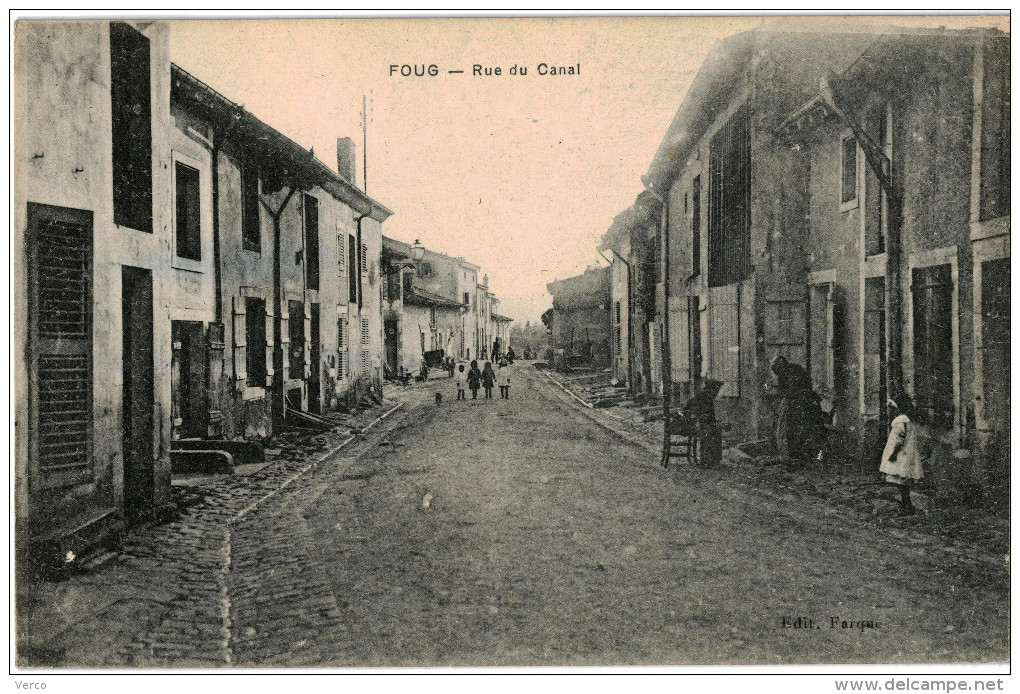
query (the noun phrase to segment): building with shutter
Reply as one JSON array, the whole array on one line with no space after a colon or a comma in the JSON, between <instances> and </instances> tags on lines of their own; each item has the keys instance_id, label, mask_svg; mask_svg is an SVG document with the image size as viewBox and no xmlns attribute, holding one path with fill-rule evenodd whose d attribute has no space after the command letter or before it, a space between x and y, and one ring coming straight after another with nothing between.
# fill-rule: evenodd
<instances>
[{"instance_id":1,"label":"building with shutter","mask_svg":"<svg viewBox=\"0 0 1020 694\"><path fill-rule=\"evenodd\" d=\"M204 357L208 369L187 382L188 370L175 371L173 436L183 438L262 439L278 430L288 410L324 413L353 406L382 381L381 256L381 223L393 213L355 186L353 144L348 138L338 140L338 174L305 149L175 64L171 95L175 160L195 168L202 183L201 216L213 239L211 254L200 265L178 259L181 303L174 310L174 331L206 335L206 341L180 342L180 363L200 363Z\"/></svg>"},{"instance_id":2,"label":"building with shutter","mask_svg":"<svg viewBox=\"0 0 1020 694\"><path fill-rule=\"evenodd\" d=\"M662 306L656 305L659 298L656 289L661 279L661 268L659 264L659 238L662 204L646 190L639 195L632 206L615 217L610 229L603 235L598 251L611 251L611 307L613 374L633 394L640 397L661 393L661 380L652 381L652 353L651 342ZM672 368L688 368L688 362L675 356ZM700 374L700 369L695 366L695 373Z\"/></svg>"},{"instance_id":3,"label":"building with shutter","mask_svg":"<svg viewBox=\"0 0 1020 694\"><path fill-rule=\"evenodd\" d=\"M170 507L170 365L172 344L170 310L176 292L171 275L172 219L181 215L190 230L191 207L174 211L171 194L173 164L169 132L170 68L167 25L158 23L20 21L14 28L14 175L13 190L15 446L14 458L16 543L20 559L31 557L53 567L74 562L91 546L113 536L128 518L161 518ZM184 257L206 250L201 232L180 248ZM202 185L184 174L183 186Z\"/></svg>"},{"instance_id":4,"label":"building with shutter","mask_svg":"<svg viewBox=\"0 0 1020 694\"><path fill-rule=\"evenodd\" d=\"M576 366L603 368L610 366L612 338L610 304L610 267L588 267L583 274L549 283L547 289L552 297L553 313L551 340L557 367Z\"/></svg>"},{"instance_id":5,"label":"building with shutter","mask_svg":"<svg viewBox=\"0 0 1020 694\"><path fill-rule=\"evenodd\" d=\"M884 404L889 395L902 389L914 397L932 486L942 489L997 491L1006 490L1009 395L998 374L1008 374L1009 198L1009 38L993 31L920 32L892 29L878 34L794 32L763 29L729 37L714 48L697 75L643 180L649 193L666 205L659 226L664 288L637 288L637 294L656 306L659 329L669 335L671 370L656 373L653 338L651 379L662 378L678 401L690 396L704 376L723 381L717 414L733 424L734 440L770 439L780 399L769 365L778 354L806 368L836 431L832 447L836 454L876 469L885 435ZM626 227L635 228L633 208L609 230L602 244L623 261ZM631 347L631 363L641 355Z\"/></svg>"},{"instance_id":6,"label":"building with shutter","mask_svg":"<svg viewBox=\"0 0 1020 694\"><path fill-rule=\"evenodd\" d=\"M656 303L658 327L669 339L669 374L650 369L653 382L662 378L675 402L683 402L697 390L703 377L723 381L717 405L718 416L732 423L734 440L769 439L780 400L768 365L779 354L800 365L808 362L806 315L809 264L802 250L809 234L808 162L787 146L778 145L775 131L792 110L817 93L820 79L830 70L843 71L873 38L866 34L827 34L763 30L741 33L717 43L699 70L642 181L652 196L664 203L659 244L665 280Z\"/></svg>"},{"instance_id":7,"label":"building with shutter","mask_svg":"<svg viewBox=\"0 0 1020 694\"><path fill-rule=\"evenodd\" d=\"M803 248L805 357L815 388L832 406L843 449L876 468L888 425L883 406L889 394L902 388L915 399L930 486L942 490L980 489L1001 496L1008 489L1009 337L1009 37L994 31L944 32L889 32L859 51L852 66L830 79L832 96L812 95L790 113L777 131L781 144L808 165L809 227ZM881 180L869 155L885 168ZM856 120L857 133L846 119Z\"/></svg>"}]
</instances>

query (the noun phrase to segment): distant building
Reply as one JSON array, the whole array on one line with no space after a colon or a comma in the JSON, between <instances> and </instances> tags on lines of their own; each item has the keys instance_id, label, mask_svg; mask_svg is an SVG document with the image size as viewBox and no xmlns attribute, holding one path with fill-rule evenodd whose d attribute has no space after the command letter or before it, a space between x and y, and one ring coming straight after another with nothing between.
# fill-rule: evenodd
<instances>
[{"instance_id":1,"label":"distant building","mask_svg":"<svg viewBox=\"0 0 1020 694\"><path fill-rule=\"evenodd\" d=\"M547 288L553 299L552 344L558 365L574 366L580 365L604 368L611 365L611 352L612 338L610 309L610 268L590 267L581 275L548 283Z\"/></svg>"}]
</instances>

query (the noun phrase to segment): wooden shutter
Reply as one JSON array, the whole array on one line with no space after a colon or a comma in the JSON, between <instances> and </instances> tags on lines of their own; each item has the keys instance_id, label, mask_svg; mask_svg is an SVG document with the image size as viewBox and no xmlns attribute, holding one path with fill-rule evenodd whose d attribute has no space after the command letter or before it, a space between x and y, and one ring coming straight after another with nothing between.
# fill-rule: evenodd
<instances>
[{"instance_id":1,"label":"wooden shutter","mask_svg":"<svg viewBox=\"0 0 1020 694\"><path fill-rule=\"evenodd\" d=\"M669 334L671 345L671 361L672 381L680 383L686 383L691 381L690 357L690 331L688 313L688 298L681 296L672 296L670 300L670 329Z\"/></svg>"},{"instance_id":2,"label":"wooden shutter","mask_svg":"<svg viewBox=\"0 0 1020 694\"><path fill-rule=\"evenodd\" d=\"M114 21L110 26L111 77L110 82L112 128L113 211L115 224L151 233L153 212L152 195L152 159L150 45L147 38L128 24Z\"/></svg>"},{"instance_id":3,"label":"wooden shutter","mask_svg":"<svg viewBox=\"0 0 1020 694\"><path fill-rule=\"evenodd\" d=\"M350 374L349 359L348 318L343 315L339 315L337 319L337 332L338 336L337 341L338 358L337 365L337 378L340 380L348 378Z\"/></svg>"},{"instance_id":4,"label":"wooden shutter","mask_svg":"<svg viewBox=\"0 0 1020 694\"><path fill-rule=\"evenodd\" d=\"M917 413L924 424L945 429L953 427L955 410L953 396L952 300L953 284L950 264L914 269L912 279L914 346L914 381Z\"/></svg>"},{"instance_id":5,"label":"wooden shutter","mask_svg":"<svg viewBox=\"0 0 1020 694\"><path fill-rule=\"evenodd\" d=\"M826 389L831 391L834 387L834 284L830 282L811 285L809 297L809 336L810 346L808 354L809 371L814 389Z\"/></svg>"},{"instance_id":6,"label":"wooden shutter","mask_svg":"<svg viewBox=\"0 0 1020 694\"><path fill-rule=\"evenodd\" d=\"M303 348L303 368L302 379L309 379L311 372L311 309L311 302L306 302L302 304L303 312L303 333L304 337Z\"/></svg>"},{"instance_id":7,"label":"wooden shutter","mask_svg":"<svg viewBox=\"0 0 1020 694\"><path fill-rule=\"evenodd\" d=\"M862 413L879 418L882 414L886 398L885 385L885 277L873 277L865 279L863 346L863 391Z\"/></svg>"},{"instance_id":8,"label":"wooden shutter","mask_svg":"<svg viewBox=\"0 0 1020 694\"><path fill-rule=\"evenodd\" d=\"M90 479L92 471L92 315L93 219L92 212L28 203L29 245L29 326L31 411L30 416L30 457L34 464L30 468L36 478L30 482L41 487L63 486Z\"/></svg>"},{"instance_id":9,"label":"wooden shutter","mask_svg":"<svg viewBox=\"0 0 1020 694\"><path fill-rule=\"evenodd\" d=\"M265 386L268 388L272 387L275 374L274 361L274 351L275 347L274 330L274 321L273 306L271 301L266 301L266 306L265 310L266 318L265 324L266 330L266 381Z\"/></svg>"},{"instance_id":10,"label":"wooden shutter","mask_svg":"<svg viewBox=\"0 0 1020 694\"><path fill-rule=\"evenodd\" d=\"M739 397L740 391L740 351L739 328L739 287L734 285L709 290L709 352L710 359L709 376L724 383L720 391L721 396Z\"/></svg>"},{"instance_id":11,"label":"wooden shutter","mask_svg":"<svg viewBox=\"0 0 1020 694\"><path fill-rule=\"evenodd\" d=\"M363 373L368 374L370 365L369 354L370 333L369 318L361 318L361 365Z\"/></svg>"},{"instance_id":12,"label":"wooden shutter","mask_svg":"<svg viewBox=\"0 0 1020 694\"><path fill-rule=\"evenodd\" d=\"M232 297L232 314L233 348L234 380L237 388L243 390L247 385L247 350L246 317L246 306L244 297Z\"/></svg>"}]
</instances>

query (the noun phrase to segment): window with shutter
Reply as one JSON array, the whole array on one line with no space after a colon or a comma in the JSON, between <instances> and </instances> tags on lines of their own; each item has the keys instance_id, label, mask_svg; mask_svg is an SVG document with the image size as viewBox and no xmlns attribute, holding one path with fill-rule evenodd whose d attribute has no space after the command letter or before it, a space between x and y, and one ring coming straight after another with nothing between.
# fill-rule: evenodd
<instances>
[{"instance_id":1,"label":"window with shutter","mask_svg":"<svg viewBox=\"0 0 1020 694\"><path fill-rule=\"evenodd\" d=\"M247 386L261 388L266 386L266 360L267 356L266 343L266 303L262 298L247 297L245 301L245 316L247 363Z\"/></svg>"},{"instance_id":2,"label":"window with shutter","mask_svg":"<svg viewBox=\"0 0 1020 694\"><path fill-rule=\"evenodd\" d=\"M709 377L724 382L719 395L735 397L740 395L739 296L738 288L733 286L709 290Z\"/></svg>"},{"instance_id":3,"label":"window with shutter","mask_svg":"<svg viewBox=\"0 0 1020 694\"><path fill-rule=\"evenodd\" d=\"M338 354L337 369L338 379L342 380L349 378L350 373L348 339L348 320L346 316L338 316L337 323L337 331L338 337L337 342Z\"/></svg>"},{"instance_id":4,"label":"window with shutter","mask_svg":"<svg viewBox=\"0 0 1020 694\"><path fill-rule=\"evenodd\" d=\"M834 389L834 284L829 282L811 285L809 297L809 347L808 359L813 386L817 389Z\"/></svg>"},{"instance_id":5,"label":"window with shutter","mask_svg":"<svg viewBox=\"0 0 1020 694\"><path fill-rule=\"evenodd\" d=\"M289 353L289 360L288 379L303 379L305 372L305 318L303 302L291 300L288 303Z\"/></svg>"},{"instance_id":6,"label":"window with shutter","mask_svg":"<svg viewBox=\"0 0 1020 694\"><path fill-rule=\"evenodd\" d=\"M358 299L359 279L357 275L357 271L355 267L357 258L356 239L354 235L348 235L348 257L351 264L351 268L348 274L349 286L348 302L353 303L357 303Z\"/></svg>"},{"instance_id":7,"label":"window with shutter","mask_svg":"<svg viewBox=\"0 0 1020 694\"><path fill-rule=\"evenodd\" d=\"M367 274L368 270L368 257L367 244L362 244L361 249L361 274Z\"/></svg>"},{"instance_id":8,"label":"window with shutter","mask_svg":"<svg viewBox=\"0 0 1020 694\"><path fill-rule=\"evenodd\" d=\"M313 195L305 194L303 199L304 203L305 264L306 270L306 282L309 289L319 290L319 272L320 268L319 257L319 214L318 201Z\"/></svg>"},{"instance_id":9,"label":"window with shutter","mask_svg":"<svg viewBox=\"0 0 1020 694\"><path fill-rule=\"evenodd\" d=\"M686 297L674 297L670 297L670 328L672 381L679 383L685 383L691 381L690 358L690 334L688 320L688 302Z\"/></svg>"},{"instance_id":10,"label":"window with shutter","mask_svg":"<svg viewBox=\"0 0 1020 694\"><path fill-rule=\"evenodd\" d=\"M950 264L913 269L912 276L914 372L915 403L919 421L930 426L943 429L953 428L955 410L953 400L954 382L952 333L952 300L953 284Z\"/></svg>"},{"instance_id":11,"label":"window with shutter","mask_svg":"<svg viewBox=\"0 0 1020 694\"><path fill-rule=\"evenodd\" d=\"M242 227L242 245L243 249L257 252L261 252L261 214L259 196L259 174L257 165L251 161L244 161L241 165Z\"/></svg>"},{"instance_id":12,"label":"window with shutter","mask_svg":"<svg viewBox=\"0 0 1020 694\"><path fill-rule=\"evenodd\" d=\"M872 277L865 280L863 342L863 397L862 410L864 414L875 417L881 417L886 400L885 373L886 356L885 343L885 277Z\"/></svg>"},{"instance_id":13,"label":"window with shutter","mask_svg":"<svg viewBox=\"0 0 1020 694\"><path fill-rule=\"evenodd\" d=\"M346 241L347 234L338 222L337 227L337 246L338 268L338 277L343 277L345 269Z\"/></svg>"},{"instance_id":14,"label":"window with shutter","mask_svg":"<svg viewBox=\"0 0 1020 694\"><path fill-rule=\"evenodd\" d=\"M148 38L126 23L113 21L110 26L112 146L114 223L147 233L152 233L152 163L150 46Z\"/></svg>"},{"instance_id":15,"label":"window with shutter","mask_svg":"<svg viewBox=\"0 0 1020 694\"><path fill-rule=\"evenodd\" d=\"M29 241L29 329L31 406L30 429L31 472L40 487L62 486L85 480L91 476L92 416L92 299L93 225L92 212L28 203Z\"/></svg>"},{"instance_id":16,"label":"window with shutter","mask_svg":"<svg viewBox=\"0 0 1020 694\"><path fill-rule=\"evenodd\" d=\"M238 388L242 389L248 384L248 375L247 370L248 362L247 347L246 306L245 299L241 297L233 297L232 321L234 378Z\"/></svg>"},{"instance_id":17,"label":"window with shutter","mask_svg":"<svg viewBox=\"0 0 1020 694\"><path fill-rule=\"evenodd\" d=\"M712 139L709 154L708 282L710 287L719 287L741 281L749 276L751 268L750 245L750 188L751 176L749 122L749 110L745 103Z\"/></svg>"},{"instance_id":18,"label":"window with shutter","mask_svg":"<svg viewBox=\"0 0 1020 694\"><path fill-rule=\"evenodd\" d=\"M368 318L361 318L361 363L362 371L365 375L369 373L370 360L369 359L370 330Z\"/></svg>"},{"instance_id":19,"label":"window with shutter","mask_svg":"<svg viewBox=\"0 0 1020 694\"><path fill-rule=\"evenodd\" d=\"M983 386L982 419L985 427L1001 432L1008 431L1010 412L1010 260L1008 257L981 262L981 333L979 341L982 359Z\"/></svg>"}]
</instances>

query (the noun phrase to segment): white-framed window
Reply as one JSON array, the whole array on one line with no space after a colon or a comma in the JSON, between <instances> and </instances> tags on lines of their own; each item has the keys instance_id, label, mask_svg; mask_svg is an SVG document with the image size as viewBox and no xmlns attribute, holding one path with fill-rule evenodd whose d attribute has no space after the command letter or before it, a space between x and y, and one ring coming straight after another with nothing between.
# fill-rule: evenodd
<instances>
[{"instance_id":1,"label":"white-framed window","mask_svg":"<svg viewBox=\"0 0 1020 694\"><path fill-rule=\"evenodd\" d=\"M211 208L211 191L207 190L209 185L206 169L200 161L176 150L172 152L172 179L174 198L172 208L172 265L176 268L196 272L204 272L203 259L210 254L206 247L206 237L212 234L206 234L206 228L211 222L202 211Z\"/></svg>"}]
</instances>

